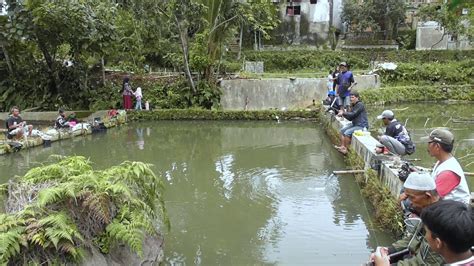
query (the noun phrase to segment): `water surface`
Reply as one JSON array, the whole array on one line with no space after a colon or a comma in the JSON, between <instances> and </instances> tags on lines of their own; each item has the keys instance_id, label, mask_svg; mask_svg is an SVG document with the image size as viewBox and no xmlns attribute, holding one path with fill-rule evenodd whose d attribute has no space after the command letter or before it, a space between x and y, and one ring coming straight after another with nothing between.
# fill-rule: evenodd
<instances>
[{"instance_id":1,"label":"water surface","mask_svg":"<svg viewBox=\"0 0 474 266\"><path fill-rule=\"evenodd\" d=\"M323 130L316 123L236 122L146 122L131 124L112 129L104 134L93 135L52 143L51 148L36 148L2 157L0 161L1 182L6 182L10 176L24 174L27 170L46 160L50 154L81 155L89 157L98 170L115 165L125 160L136 160L154 164L153 170L165 179L165 199L171 222L171 230L165 233L165 246L166 264L177 265L256 265L268 264L291 265L361 265L375 246L388 244L393 240L389 234L381 232L372 222L371 209L367 207L352 176L330 176L331 171L346 168L341 155L335 151Z\"/></svg>"},{"instance_id":2,"label":"water surface","mask_svg":"<svg viewBox=\"0 0 474 266\"><path fill-rule=\"evenodd\" d=\"M417 147L416 152L407 158L413 158L421 160L413 163L424 167L431 168L437 160L428 154L427 149L427 137L432 130L436 128L445 128L450 130L455 135L455 142L453 154L459 161L465 172L474 172L474 104L470 103L415 103L411 104L397 104L385 106L368 106L369 121L372 126L371 130L374 137L378 135L376 132L381 128L382 122L376 118L383 110L388 109L394 110L395 115L398 120L407 126ZM474 185L474 175L466 178L472 192Z\"/></svg>"}]
</instances>

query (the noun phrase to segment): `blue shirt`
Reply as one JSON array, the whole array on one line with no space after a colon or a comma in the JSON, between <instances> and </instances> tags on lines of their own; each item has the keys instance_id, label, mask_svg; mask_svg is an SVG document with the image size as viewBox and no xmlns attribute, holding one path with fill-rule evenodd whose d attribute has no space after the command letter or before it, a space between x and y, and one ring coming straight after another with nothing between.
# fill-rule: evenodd
<instances>
[{"instance_id":1,"label":"blue shirt","mask_svg":"<svg viewBox=\"0 0 474 266\"><path fill-rule=\"evenodd\" d=\"M351 71L348 71L340 73L337 79L338 89L338 94L341 96L345 97L349 96L350 92L348 90L352 83L354 83L354 79L353 75Z\"/></svg>"}]
</instances>

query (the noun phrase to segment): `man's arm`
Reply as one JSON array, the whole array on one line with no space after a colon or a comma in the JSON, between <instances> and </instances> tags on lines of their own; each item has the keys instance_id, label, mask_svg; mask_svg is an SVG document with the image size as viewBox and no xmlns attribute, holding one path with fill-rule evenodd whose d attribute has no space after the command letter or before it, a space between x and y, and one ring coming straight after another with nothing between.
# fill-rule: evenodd
<instances>
[{"instance_id":1,"label":"man's arm","mask_svg":"<svg viewBox=\"0 0 474 266\"><path fill-rule=\"evenodd\" d=\"M363 104L359 102L354 106L350 112L346 112L342 114L342 116L351 121L355 118L362 113L362 112L364 108Z\"/></svg>"},{"instance_id":2,"label":"man's arm","mask_svg":"<svg viewBox=\"0 0 474 266\"><path fill-rule=\"evenodd\" d=\"M355 82L353 74L351 72L350 80L349 78L350 86L349 85L348 90L349 92L352 88L354 86L358 83L356 82Z\"/></svg>"},{"instance_id":3,"label":"man's arm","mask_svg":"<svg viewBox=\"0 0 474 266\"><path fill-rule=\"evenodd\" d=\"M439 174L438 175L435 180L436 185L436 189L441 198L445 197L448 194L457 186L458 186L460 182L460 178L457 174L452 171L448 170L444 171L443 171Z\"/></svg>"}]
</instances>

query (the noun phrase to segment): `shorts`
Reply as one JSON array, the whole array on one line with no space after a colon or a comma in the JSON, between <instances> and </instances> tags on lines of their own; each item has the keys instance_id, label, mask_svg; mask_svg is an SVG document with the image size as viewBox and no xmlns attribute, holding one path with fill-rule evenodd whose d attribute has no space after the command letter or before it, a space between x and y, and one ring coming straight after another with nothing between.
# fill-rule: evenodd
<instances>
[{"instance_id":1,"label":"shorts","mask_svg":"<svg viewBox=\"0 0 474 266\"><path fill-rule=\"evenodd\" d=\"M23 127L18 127L9 132L8 131L8 135L13 136L17 135L21 130L23 130L23 134L28 134L28 127L30 126L26 125L22 128Z\"/></svg>"},{"instance_id":2,"label":"shorts","mask_svg":"<svg viewBox=\"0 0 474 266\"><path fill-rule=\"evenodd\" d=\"M343 107L350 106L350 96L338 96L338 102L340 106L345 106Z\"/></svg>"},{"instance_id":3,"label":"shorts","mask_svg":"<svg viewBox=\"0 0 474 266\"><path fill-rule=\"evenodd\" d=\"M363 130L363 127L357 126L353 126L353 124L351 123L349 123L340 130L340 133L345 136L350 137L351 137L353 133L357 130Z\"/></svg>"}]
</instances>

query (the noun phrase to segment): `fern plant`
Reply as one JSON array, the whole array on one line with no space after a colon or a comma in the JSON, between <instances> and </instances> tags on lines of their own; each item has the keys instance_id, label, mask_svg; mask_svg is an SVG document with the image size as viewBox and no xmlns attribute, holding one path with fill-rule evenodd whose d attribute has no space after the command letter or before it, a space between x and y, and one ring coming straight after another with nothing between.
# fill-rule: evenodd
<instances>
[{"instance_id":1,"label":"fern plant","mask_svg":"<svg viewBox=\"0 0 474 266\"><path fill-rule=\"evenodd\" d=\"M142 242L146 234L156 235L163 226L170 227L163 199L163 181L153 173L149 164L127 161L121 164L102 171L94 171L89 160L80 156L64 158L58 157L60 161L53 164L34 168L16 181L21 184L26 184L39 191L27 195L36 195L31 203L25 204L19 212L0 215L0 264L10 263L23 264L32 261L39 263L60 262L58 263L77 262L83 258L82 246L101 243L100 250L109 250L103 244L123 243L129 245L132 250L141 255L143 250ZM9 190L10 196L15 192Z\"/></svg>"}]
</instances>

